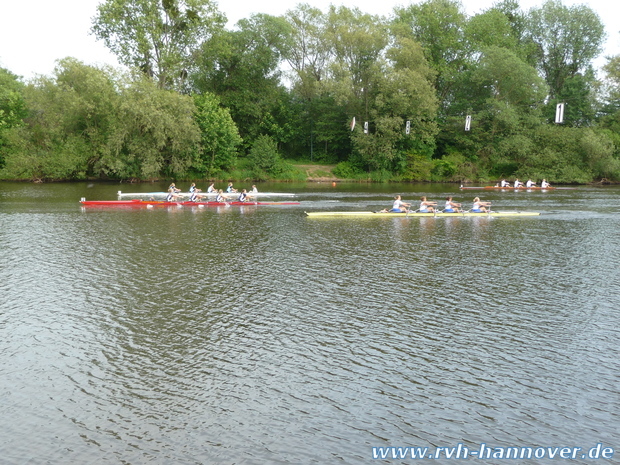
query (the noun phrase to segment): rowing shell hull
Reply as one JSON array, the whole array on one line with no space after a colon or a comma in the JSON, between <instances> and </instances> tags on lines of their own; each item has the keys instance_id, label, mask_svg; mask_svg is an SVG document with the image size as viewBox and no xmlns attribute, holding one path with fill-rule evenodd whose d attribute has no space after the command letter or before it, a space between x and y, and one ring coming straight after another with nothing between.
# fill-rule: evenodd
<instances>
[{"instance_id":1,"label":"rowing shell hull","mask_svg":"<svg viewBox=\"0 0 620 465\"><path fill-rule=\"evenodd\" d=\"M526 190L540 190L544 191L549 190L572 190L577 188L563 187L549 187L545 188L539 187L519 187L517 188L509 186L510 187L486 186L477 186L479 187L471 186L461 186L460 189L463 190L519 190L517 191Z\"/></svg>"},{"instance_id":2,"label":"rowing shell hull","mask_svg":"<svg viewBox=\"0 0 620 465\"><path fill-rule=\"evenodd\" d=\"M119 198L126 197L164 197L168 195L168 192L158 192L136 193L125 193L118 190L117 194ZM291 193L283 193L265 192L253 193L249 192L248 195L254 196L267 197L293 197L297 194ZM216 197L219 193L212 193L200 192L199 195L205 197ZM187 192L181 192L176 195L183 197L187 197L191 196L191 193ZM236 197L239 195L239 192L235 193L224 193L224 195L228 195Z\"/></svg>"},{"instance_id":3,"label":"rowing shell hull","mask_svg":"<svg viewBox=\"0 0 620 465\"><path fill-rule=\"evenodd\" d=\"M136 207L159 206L227 206L231 205L238 206L250 206L273 205L299 205L299 202L239 202L235 201L231 202L217 202L213 201L201 202L182 201L178 202L156 201L149 201L137 199L131 200L118 200L114 201L110 200L106 201L89 201L83 200L79 202L84 206L131 206Z\"/></svg>"},{"instance_id":4,"label":"rowing shell hull","mask_svg":"<svg viewBox=\"0 0 620 465\"><path fill-rule=\"evenodd\" d=\"M441 212L433 213L427 213L415 212L407 213L377 212L305 212L308 217L343 217L347 218L358 217L514 217L539 216L540 212L529 212L513 211L478 213L473 212L457 213L445 213Z\"/></svg>"}]
</instances>

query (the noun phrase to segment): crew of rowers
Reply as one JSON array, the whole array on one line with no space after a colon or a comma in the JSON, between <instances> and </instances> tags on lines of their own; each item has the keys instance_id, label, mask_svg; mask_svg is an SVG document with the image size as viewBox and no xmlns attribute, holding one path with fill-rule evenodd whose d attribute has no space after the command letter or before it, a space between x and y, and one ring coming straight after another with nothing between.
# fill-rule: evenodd
<instances>
[{"instance_id":1,"label":"crew of rowers","mask_svg":"<svg viewBox=\"0 0 620 465\"><path fill-rule=\"evenodd\" d=\"M530 188L537 187L536 183L530 179L525 183L521 182L518 178L512 183L509 182L504 179L494 187L511 188ZM540 182L540 188L545 189L552 186L544 179Z\"/></svg>"},{"instance_id":2,"label":"crew of rowers","mask_svg":"<svg viewBox=\"0 0 620 465\"><path fill-rule=\"evenodd\" d=\"M438 212L449 213L463 213L462 204L453 201L453 197L450 196L446 198L443 210L439 210L438 207L437 202L427 200L426 195L420 198L420 204L418 210L415 212L424 213L434 213ZM385 209L380 212L397 212L395 213L410 212L411 204L403 202L400 195L397 195L394 199L392 209ZM468 211L475 213L486 212L490 212L491 208L491 202L487 202L481 201L479 197L474 197L472 208Z\"/></svg>"},{"instance_id":3,"label":"crew of rowers","mask_svg":"<svg viewBox=\"0 0 620 465\"><path fill-rule=\"evenodd\" d=\"M239 202L244 202L249 201L253 198L252 194L258 193L256 185L252 185L249 193L245 188L240 191L233 187L233 182L229 182L227 188L225 190L215 188L215 183L210 184L207 189L207 194L214 195L215 193L215 202L224 202L231 199L231 194L238 194L236 200ZM195 183L192 183L187 191L190 193L189 200L195 202L200 201L204 195L201 189L197 188ZM173 183L169 186L166 201L175 201L180 195L181 191L182 190L176 187L175 183Z\"/></svg>"}]
</instances>

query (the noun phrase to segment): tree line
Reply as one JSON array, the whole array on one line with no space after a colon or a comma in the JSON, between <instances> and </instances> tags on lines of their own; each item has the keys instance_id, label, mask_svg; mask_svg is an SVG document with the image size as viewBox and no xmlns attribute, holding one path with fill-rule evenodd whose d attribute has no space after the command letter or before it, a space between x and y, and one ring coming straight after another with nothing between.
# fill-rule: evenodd
<instances>
[{"instance_id":1,"label":"tree line","mask_svg":"<svg viewBox=\"0 0 620 465\"><path fill-rule=\"evenodd\" d=\"M525 12L516 0L503 0L477 15L467 16L460 1L432 0L395 8L389 18L367 14L358 9L332 5L326 11L301 3L282 16L255 14L227 30L225 17L210 0L106 0L99 5L91 30L114 53L124 68L94 67L69 57L59 60L53 74L26 81L0 67L0 179L69 180L92 179L303 179L304 175L295 170L294 162L313 162L336 165L333 174L341 178L383 181L468 181L515 177L545 179L555 183L586 183L599 180L620 181L620 57L608 57L603 70L594 69L593 62L601 53L606 31L598 15L586 5L566 6L557 0L549 0ZM555 122L556 106L564 104L563 121Z\"/></svg>"}]
</instances>

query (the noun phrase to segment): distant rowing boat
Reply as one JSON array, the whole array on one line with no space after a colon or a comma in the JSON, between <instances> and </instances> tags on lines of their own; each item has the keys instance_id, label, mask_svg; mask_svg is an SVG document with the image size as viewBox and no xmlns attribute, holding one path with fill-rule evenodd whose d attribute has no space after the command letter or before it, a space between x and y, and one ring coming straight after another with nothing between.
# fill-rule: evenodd
<instances>
[{"instance_id":1,"label":"distant rowing boat","mask_svg":"<svg viewBox=\"0 0 620 465\"><path fill-rule=\"evenodd\" d=\"M517 188L510 186L505 187L493 186L460 186L460 190L484 190L488 189L493 190L491 189L502 190L572 190L577 189L572 187L548 187L544 188L540 187L517 187Z\"/></svg>"},{"instance_id":2,"label":"distant rowing boat","mask_svg":"<svg viewBox=\"0 0 620 465\"><path fill-rule=\"evenodd\" d=\"M434 213L410 212L409 213L403 212L368 212L370 211L357 212L325 211L323 212L305 212L308 217L396 217L514 217L539 216L540 212L505 211L479 212L466 212L460 213L438 212Z\"/></svg>"},{"instance_id":3,"label":"distant rowing boat","mask_svg":"<svg viewBox=\"0 0 620 465\"><path fill-rule=\"evenodd\" d=\"M141 197L166 197L169 192L157 192L135 193L124 193L118 190L117 194L119 198L128 197L136 198ZM254 196L267 197L293 197L297 194L291 193L259 192L255 193L249 192L248 195L254 197ZM213 193L200 192L198 195L204 197L215 197L219 194L217 192ZM188 197L192 195L190 192L181 192L176 194L178 197ZM228 195L237 197L240 193L223 193L224 196Z\"/></svg>"},{"instance_id":4,"label":"distant rowing boat","mask_svg":"<svg viewBox=\"0 0 620 465\"><path fill-rule=\"evenodd\" d=\"M200 207L211 206L253 206L276 205L299 205L299 202L266 202L248 201L244 202L236 201L225 202L207 201L203 202L183 201L168 201L146 200L137 199L127 200L102 200L88 201L83 198L79 202L84 206L107 206L112 207L116 206L137 207L174 206L196 206Z\"/></svg>"}]
</instances>

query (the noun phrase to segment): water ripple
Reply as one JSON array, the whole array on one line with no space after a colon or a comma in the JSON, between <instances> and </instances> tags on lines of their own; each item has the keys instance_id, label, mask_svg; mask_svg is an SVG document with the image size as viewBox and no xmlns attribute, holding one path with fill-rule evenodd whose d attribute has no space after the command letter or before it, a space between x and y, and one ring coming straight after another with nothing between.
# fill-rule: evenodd
<instances>
[{"instance_id":1,"label":"water ripple","mask_svg":"<svg viewBox=\"0 0 620 465\"><path fill-rule=\"evenodd\" d=\"M0 280L0 354L3 364L0 392L7 419L2 438L14 445L4 456L8 463L65 463L68 456L74 463L362 463L369 459L371 446L398 445L447 446L456 444L533 445L573 444L589 448L599 442L612 446L617 437L618 380L617 339L619 296L617 218L598 214L582 220L561 213L533 220L392 218L311 221L298 210L170 210L19 212L3 216ZM562 197L545 208L560 210L570 203ZM514 197L525 206L526 197Z\"/></svg>"}]
</instances>

